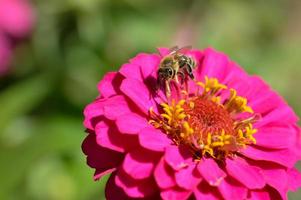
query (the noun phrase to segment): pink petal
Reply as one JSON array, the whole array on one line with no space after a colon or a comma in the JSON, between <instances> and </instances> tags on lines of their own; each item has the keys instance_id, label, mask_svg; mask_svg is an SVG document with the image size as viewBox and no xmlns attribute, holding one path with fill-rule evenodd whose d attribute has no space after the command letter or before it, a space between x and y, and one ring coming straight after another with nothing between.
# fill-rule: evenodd
<instances>
[{"instance_id":1,"label":"pink petal","mask_svg":"<svg viewBox=\"0 0 301 200\"><path fill-rule=\"evenodd\" d=\"M258 95L254 95L253 99L248 99L250 105L255 112L260 113L263 115L265 115L278 107L280 106L278 105L283 105L283 102L281 98L274 92L269 89L261 89L265 92L262 94Z\"/></svg>"},{"instance_id":2,"label":"pink petal","mask_svg":"<svg viewBox=\"0 0 301 200\"><path fill-rule=\"evenodd\" d=\"M296 125L294 125L294 127L296 135L296 140L294 146L293 144L294 151L297 156L298 160L300 160L301 158L301 128Z\"/></svg>"},{"instance_id":3,"label":"pink petal","mask_svg":"<svg viewBox=\"0 0 301 200\"><path fill-rule=\"evenodd\" d=\"M165 190L161 192L161 198L164 200L183 200L188 199L192 192L192 191L181 189L177 187L173 187L175 188L172 188Z\"/></svg>"},{"instance_id":4,"label":"pink petal","mask_svg":"<svg viewBox=\"0 0 301 200\"><path fill-rule=\"evenodd\" d=\"M192 190L200 183L202 179L201 176L198 171L195 163L192 163L186 168L180 170L175 173L175 179L177 183L177 185L184 189L191 190Z\"/></svg>"},{"instance_id":5,"label":"pink petal","mask_svg":"<svg viewBox=\"0 0 301 200\"><path fill-rule=\"evenodd\" d=\"M253 190L255 191L251 191L251 195L250 200L272 200L270 197L270 195L268 191L262 190Z\"/></svg>"},{"instance_id":6,"label":"pink petal","mask_svg":"<svg viewBox=\"0 0 301 200\"><path fill-rule=\"evenodd\" d=\"M159 130L154 128L155 127L148 127L141 130L138 136L140 145L147 149L151 150L156 151L162 152L167 146L171 145L171 141L167 136L167 135L163 133Z\"/></svg>"},{"instance_id":7,"label":"pink petal","mask_svg":"<svg viewBox=\"0 0 301 200\"><path fill-rule=\"evenodd\" d=\"M162 189L165 189L170 188L176 185L175 179L174 177L172 168L166 164L164 159L162 158L157 165L154 172L154 177L158 186Z\"/></svg>"},{"instance_id":8,"label":"pink petal","mask_svg":"<svg viewBox=\"0 0 301 200\"><path fill-rule=\"evenodd\" d=\"M120 73L114 72L108 72L103 78L98 85L98 89L101 95L105 98L107 98L116 94L120 92L119 89L119 87L123 79L123 78Z\"/></svg>"},{"instance_id":9,"label":"pink petal","mask_svg":"<svg viewBox=\"0 0 301 200\"><path fill-rule=\"evenodd\" d=\"M123 158L123 155L117 152L110 149L104 148L96 144L96 139L94 134L89 134L83 142L82 145L82 149L86 156L87 154L87 164L91 167L96 169L95 177L93 178L98 179L103 175L112 171L116 169L114 168L120 164Z\"/></svg>"},{"instance_id":10,"label":"pink petal","mask_svg":"<svg viewBox=\"0 0 301 200\"><path fill-rule=\"evenodd\" d=\"M124 161L122 165L122 169L129 175L133 178L136 179L143 179L147 178L151 176L154 170L154 168L160 157L160 154L152 152L151 151L140 148L136 148L136 149L126 154Z\"/></svg>"},{"instance_id":11,"label":"pink petal","mask_svg":"<svg viewBox=\"0 0 301 200\"><path fill-rule=\"evenodd\" d=\"M154 105L151 100L151 95L146 85L139 81L134 79L124 79L122 82L121 87L121 91L128 97L139 107L141 111L147 114L150 108Z\"/></svg>"},{"instance_id":12,"label":"pink petal","mask_svg":"<svg viewBox=\"0 0 301 200\"><path fill-rule=\"evenodd\" d=\"M276 190L269 186L266 186L264 189L260 190L255 190L250 192L250 200L287 200L287 197L285 196L283 197L282 198Z\"/></svg>"},{"instance_id":13,"label":"pink petal","mask_svg":"<svg viewBox=\"0 0 301 200\"><path fill-rule=\"evenodd\" d=\"M248 189L232 178L228 176L228 177L225 178L218 187L218 188L224 199L228 200L243 199L247 199Z\"/></svg>"},{"instance_id":14,"label":"pink petal","mask_svg":"<svg viewBox=\"0 0 301 200\"><path fill-rule=\"evenodd\" d=\"M119 137L114 137L114 135L116 135L114 130L110 129L110 125L102 121L96 125L95 132L96 132L97 144L103 147L108 148L115 151L123 153L125 150L123 147L123 140ZM112 126L111 128L113 128Z\"/></svg>"},{"instance_id":15,"label":"pink petal","mask_svg":"<svg viewBox=\"0 0 301 200\"><path fill-rule=\"evenodd\" d=\"M123 133L132 134L138 134L141 130L149 125L146 119L146 118L140 116L140 115L133 113L128 113L117 118L116 123L118 130Z\"/></svg>"},{"instance_id":16,"label":"pink petal","mask_svg":"<svg viewBox=\"0 0 301 200\"><path fill-rule=\"evenodd\" d=\"M262 173L259 168L249 165L239 158L233 159L233 160L228 158L227 160L226 158L226 168L228 173L237 180L247 187L251 189L255 189L262 188L265 186L265 181Z\"/></svg>"},{"instance_id":17,"label":"pink petal","mask_svg":"<svg viewBox=\"0 0 301 200\"><path fill-rule=\"evenodd\" d=\"M141 69L139 65L130 63L127 63L122 65L119 71L121 74L127 78L131 79L135 79L141 82L143 82L143 77L141 75Z\"/></svg>"},{"instance_id":18,"label":"pink petal","mask_svg":"<svg viewBox=\"0 0 301 200\"><path fill-rule=\"evenodd\" d=\"M212 187L208 185L205 181L202 181L194 191L194 196L196 200L219 200L223 198L219 192L216 187Z\"/></svg>"},{"instance_id":19,"label":"pink petal","mask_svg":"<svg viewBox=\"0 0 301 200\"><path fill-rule=\"evenodd\" d=\"M93 123L93 119L94 119L103 115L103 108L106 100L104 99L98 99L96 100L85 107L84 112L85 119L84 121L84 125L87 129L94 130L95 123Z\"/></svg>"},{"instance_id":20,"label":"pink petal","mask_svg":"<svg viewBox=\"0 0 301 200\"><path fill-rule=\"evenodd\" d=\"M245 97L249 100L250 92L252 90L252 86L250 82L250 77L240 68L238 68L238 66L236 63L230 62L232 67L231 66L232 70L231 73L227 76L227 80L226 85L227 83L228 88L232 88L236 90L238 94L239 95ZM227 96L228 98L228 95Z\"/></svg>"},{"instance_id":21,"label":"pink petal","mask_svg":"<svg viewBox=\"0 0 301 200\"><path fill-rule=\"evenodd\" d=\"M286 105L282 105L284 106L280 106L267 114L268 115L262 116L262 118L255 124L259 127L268 125L273 126L271 125L277 126L290 124L294 124L298 121L298 117L294 114L293 110L288 106Z\"/></svg>"},{"instance_id":22,"label":"pink petal","mask_svg":"<svg viewBox=\"0 0 301 200\"><path fill-rule=\"evenodd\" d=\"M207 48L204 52L204 56L203 61L199 67L198 66L197 71L198 73L197 78L204 78L205 76L217 78L219 81L223 82L223 81L231 68L230 69L228 64L229 60L229 59L225 54L218 52L211 48Z\"/></svg>"},{"instance_id":23,"label":"pink petal","mask_svg":"<svg viewBox=\"0 0 301 200\"><path fill-rule=\"evenodd\" d=\"M256 76L252 75L254 76L249 76L248 83L250 90L249 89L249 94L246 96L249 101L249 103L255 106L256 105L256 101L258 100L262 102L266 102L261 100L262 99L269 99L268 102L269 100L271 104L270 106L266 105L266 106L271 107L272 104L272 107L279 104L279 95L278 95L271 89L269 85L266 84L264 80L260 77L255 75ZM254 103L254 104L251 103L255 102Z\"/></svg>"},{"instance_id":24,"label":"pink petal","mask_svg":"<svg viewBox=\"0 0 301 200\"><path fill-rule=\"evenodd\" d=\"M241 150L241 153L247 157L252 159L255 160L262 160L271 161L282 165L287 167L292 168L296 162L297 159L295 153L293 152L289 149L281 149L275 150L267 149L256 147L250 145L245 149Z\"/></svg>"},{"instance_id":25,"label":"pink petal","mask_svg":"<svg viewBox=\"0 0 301 200\"><path fill-rule=\"evenodd\" d=\"M178 146L172 145L167 147L166 146L165 155L165 160L167 164L177 171L187 167L193 162L192 159L191 154L188 149L182 146Z\"/></svg>"},{"instance_id":26,"label":"pink petal","mask_svg":"<svg viewBox=\"0 0 301 200\"><path fill-rule=\"evenodd\" d=\"M287 125L284 122L290 121L293 122L298 118L293 111L281 97L274 91L259 77L254 76L249 79L250 85L250 91L247 97L249 104L256 113L260 113L263 119L259 121L259 124L263 125L271 123L274 124L283 123L281 124ZM285 116L284 121L282 121L282 115ZM276 113L280 113L281 116L278 117ZM273 120L278 118L279 122L276 123L277 120ZM270 113L275 113L276 116L274 116Z\"/></svg>"},{"instance_id":27,"label":"pink petal","mask_svg":"<svg viewBox=\"0 0 301 200\"><path fill-rule=\"evenodd\" d=\"M110 98L107 99L105 103L103 108L105 117L111 120L116 120L116 118L127 113L128 113L132 112L129 107L129 105L125 97L120 95L121 96L114 96Z\"/></svg>"},{"instance_id":28,"label":"pink petal","mask_svg":"<svg viewBox=\"0 0 301 200\"><path fill-rule=\"evenodd\" d=\"M287 189L288 181L287 172L286 174L285 170L277 169L279 170L273 169L271 170L263 170L263 173L266 181L268 185L272 186L273 188L277 190L282 198L282 199L286 199L287 197ZM276 177L278 178L275 178Z\"/></svg>"},{"instance_id":29,"label":"pink petal","mask_svg":"<svg viewBox=\"0 0 301 200\"><path fill-rule=\"evenodd\" d=\"M130 63L125 64L121 66L120 73L122 74L126 77L128 78L140 80L141 82L156 70L159 66L160 59L161 59L159 55L153 54L139 53L141 54L136 55L134 58L130 59Z\"/></svg>"},{"instance_id":30,"label":"pink petal","mask_svg":"<svg viewBox=\"0 0 301 200\"><path fill-rule=\"evenodd\" d=\"M119 169L115 178L115 181L116 185L123 189L123 190L129 197L136 198L143 198L151 196L155 194L157 190L157 187L153 178L149 178L141 180L137 180L132 178L124 172L123 171Z\"/></svg>"},{"instance_id":31,"label":"pink petal","mask_svg":"<svg viewBox=\"0 0 301 200\"><path fill-rule=\"evenodd\" d=\"M138 145L137 140L135 136L125 135L120 133L111 123L102 121L98 123L95 129L96 134L97 142L100 146L111 149L115 151L121 152L125 152L126 150L130 150ZM127 141L126 143L123 141Z\"/></svg>"},{"instance_id":32,"label":"pink petal","mask_svg":"<svg viewBox=\"0 0 301 200\"><path fill-rule=\"evenodd\" d=\"M136 65L140 66L141 71L140 71L144 81L146 79L153 73L156 72L156 71L159 66L159 65L161 58L159 55L153 54L152 54L141 53L134 57L135 58L130 59L130 63Z\"/></svg>"},{"instance_id":33,"label":"pink petal","mask_svg":"<svg viewBox=\"0 0 301 200\"><path fill-rule=\"evenodd\" d=\"M207 159L202 159L202 160L198 165L198 169L204 179L212 186L216 186L220 185L220 184L226 176L225 172L221 169L213 159L209 158Z\"/></svg>"},{"instance_id":34,"label":"pink petal","mask_svg":"<svg viewBox=\"0 0 301 200\"><path fill-rule=\"evenodd\" d=\"M85 115L84 126L90 130L94 130L95 125L99 122L101 117L103 117L103 115L109 119L114 120L119 116L123 115L127 113L131 112L128 104L124 96L118 95L119 96L114 96L109 98L103 99L105 98L99 99L97 99L86 107L84 110L84 117Z\"/></svg>"},{"instance_id":35,"label":"pink petal","mask_svg":"<svg viewBox=\"0 0 301 200\"><path fill-rule=\"evenodd\" d=\"M105 191L105 195L106 199L111 200L115 200L120 199L124 200L128 200L132 199L128 196L126 194L121 188L116 185L115 180L116 173L113 173L109 178L109 179L106 184Z\"/></svg>"},{"instance_id":36,"label":"pink petal","mask_svg":"<svg viewBox=\"0 0 301 200\"><path fill-rule=\"evenodd\" d=\"M286 193L285 191L287 190L288 182L287 168L279 164L273 163L274 162L262 161L253 161L249 160L248 163L249 163L260 168L264 176L266 183L274 188L279 191L279 193L283 192Z\"/></svg>"},{"instance_id":37,"label":"pink petal","mask_svg":"<svg viewBox=\"0 0 301 200\"><path fill-rule=\"evenodd\" d=\"M250 192L250 200L287 200L287 196L283 197L281 197L277 191L272 188L268 186L267 185L264 189L260 190L255 190Z\"/></svg>"},{"instance_id":38,"label":"pink petal","mask_svg":"<svg viewBox=\"0 0 301 200\"><path fill-rule=\"evenodd\" d=\"M295 140L295 134L291 134L295 132L295 130L291 127L276 127L270 126L272 127L266 126L268 127L263 127L257 130L259 131L253 136L256 138L256 145L264 147L277 149L286 148L290 148L293 144Z\"/></svg>"},{"instance_id":39,"label":"pink petal","mask_svg":"<svg viewBox=\"0 0 301 200\"><path fill-rule=\"evenodd\" d=\"M297 169L293 168L292 169L288 169L287 174L288 172L288 182L289 190L293 191L297 191L301 186L301 174Z\"/></svg>"},{"instance_id":40,"label":"pink petal","mask_svg":"<svg viewBox=\"0 0 301 200\"><path fill-rule=\"evenodd\" d=\"M248 97L247 94L250 91L248 85L249 87L248 81L249 83L250 77L244 70L244 69L235 62L231 60L230 59L228 66L229 71L226 75L224 82L227 83L228 87L229 88L233 88L237 90L239 94L244 96ZM244 84L247 83L246 87L243 87L243 83Z\"/></svg>"}]
</instances>

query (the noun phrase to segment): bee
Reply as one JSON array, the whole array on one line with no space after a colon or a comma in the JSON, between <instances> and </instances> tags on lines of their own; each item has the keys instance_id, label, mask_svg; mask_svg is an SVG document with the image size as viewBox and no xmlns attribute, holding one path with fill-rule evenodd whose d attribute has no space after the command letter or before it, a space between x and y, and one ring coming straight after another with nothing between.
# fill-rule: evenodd
<instances>
[{"instance_id":1,"label":"bee","mask_svg":"<svg viewBox=\"0 0 301 200\"><path fill-rule=\"evenodd\" d=\"M179 75L181 78L181 84L189 77L193 80L194 80L194 76L193 71L196 65L196 63L194 59L184 54L187 50L191 49L190 45L185 47L180 48L176 46L170 49L170 53L162 58L160 62L159 68L157 72L158 77L157 82L158 87L161 87L163 83L164 85L165 83L165 88L166 96L169 98L171 94L170 85L170 81L173 80L178 84L179 84Z\"/></svg>"}]
</instances>

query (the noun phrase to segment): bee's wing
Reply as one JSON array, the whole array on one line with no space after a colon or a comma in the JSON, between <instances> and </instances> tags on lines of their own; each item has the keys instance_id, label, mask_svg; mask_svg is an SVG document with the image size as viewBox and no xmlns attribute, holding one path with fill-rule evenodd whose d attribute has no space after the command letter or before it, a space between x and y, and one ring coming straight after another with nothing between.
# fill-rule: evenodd
<instances>
[{"instance_id":1,"label":"bee's wing","mask_svg":"<svg viewBox=\"0 0 301 200\"><path fill-rule=\"evenodd\" d=\"M176 53L179 49L179 47L178 46L174 46L169 49L170 54L172 54Z\"/></svg>"},{"instance_id":2,"label":"bee's wing","mask_svg":"<svg viewBox=\"0 0 301 200\"><path fill-rule=\"evenodd\" d=\"M192 46L190 45L188 45L180 48L177 46L171 48L170 50L170 54L175 54L179 53L184 54L188 52L188 51L192 49Z\"/></svg>"},{"instance_id":3,"label":"bee's wing","mask_svg":"<svg viewBox=\"0 0 301 200\"><path fill-rule=\"evenodd\" d=\"M179 48L177 47L179 46L174 46L170 48L169 47L167 54L171 55L172 54L176 53ZM164 53L162 54L159 49L157 49L158 54L162 57L166 56L164 55L163 54L166 54Z\"/></svg>"}]
</instances>

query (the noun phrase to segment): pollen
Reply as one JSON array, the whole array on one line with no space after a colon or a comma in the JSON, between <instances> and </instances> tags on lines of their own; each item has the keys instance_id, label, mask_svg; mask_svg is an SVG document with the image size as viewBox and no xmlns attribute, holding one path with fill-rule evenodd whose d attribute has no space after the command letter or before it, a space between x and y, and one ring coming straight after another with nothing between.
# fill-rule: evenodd
<instances>
[{"instance_id":1,"label":"pollen","mask_svg":"<svg viewBox=\"0 0 301 200\"><path fill-rule=\"evenodd\" d=\"M238 95L236 90L232 88L228 89L226 85L220 83L218 79L205 77L205 82L195 82L199 89L192 95L188 95L184 90L185 98L177 100L173 100L169 103L161 103L161 113L155 113L151 108L150 113L150 123L156 128L160 129L171 138L176 145L185 145L189 147L195 159L199 159L204 156L207 157L212 157L216 159L223 159L228 156L233 156L248 145L256 144L256 140L253 135L258 131L253 128L253 123L259 119L258 114L254 114L254 112L248 104L247 99ZM228 97L220 94L229 94ZM221 91L228 90L228 93Z\"/></svg>"}]
</instances>

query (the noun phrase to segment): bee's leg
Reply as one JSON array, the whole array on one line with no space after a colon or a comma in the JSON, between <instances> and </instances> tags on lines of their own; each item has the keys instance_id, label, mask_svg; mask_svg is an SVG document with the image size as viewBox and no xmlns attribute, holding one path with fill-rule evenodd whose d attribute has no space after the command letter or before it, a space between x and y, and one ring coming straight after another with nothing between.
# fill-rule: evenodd
<instances>
[{"instance_id":1,"label":"bee's leg","mask_svg":"<svg viewBox=\"0 0 301 200\"><path fill-rule=\"evenodd\" d=\"M165 80L165 89L166 95L168 102L170 100L171 94L170 84L169 80Z\"/></svg>"},{"instance_id":2,"label":"bee's leg","mask_svg":"<svg viewBox=\"0 0 301 200\"><path fill-rule=\"evenodd\" d=\"M182 71L178 71L179 76L180 74L181 80L181 84L182 86L185 80L185 73Z\"/></svg>"},{"instance_id":3,"label":"bee's leg","mask_svg":"<svg viewBox=\"0 0 301 200\"><path fill-rule=\"evenodd\" d=\"M190 78L193 80L195 79L193 72L193 68L191 64L187 64L186 69L187 72Z\"/></svg>"},{"instance_id":4,"label":"bee's leg","mask_svg":"<svg viewBox=\"0 0 301 200\"><path fill-rule=\"evenodd\" d=\"M178 73L181 78L181 86L180 84L181 91L179 95L181 96L183 93L186 97L186 92L188 95L188 82L187 78L185 74L186 73L182 71L178 71Z\"/></svg>"},{"instance_id":5,"label":"bee's leg","mask_svg":"<svg viewBox=\"0 0 301 200\"><path fill-rule=\"evenodd\" d=\"M175 76L175 81L178 85L179 83L179 82L177 74Z\"/></svg>"}]
</instances>

